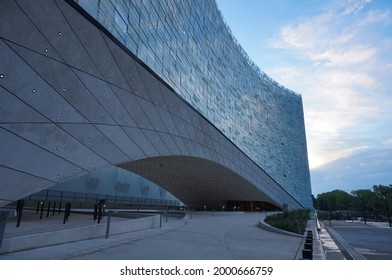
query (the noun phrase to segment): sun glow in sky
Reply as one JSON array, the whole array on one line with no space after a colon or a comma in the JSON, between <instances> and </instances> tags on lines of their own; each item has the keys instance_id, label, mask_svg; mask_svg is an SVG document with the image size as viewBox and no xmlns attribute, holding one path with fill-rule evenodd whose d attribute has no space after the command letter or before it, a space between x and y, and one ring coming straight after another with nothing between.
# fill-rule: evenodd
<instances>
[{"instance_id":1,"label":"sun glow in sky","mask_svg":"<svg viewBox=\"0 0 392 280\"><path fill-rule=\"evenodd\" d=\"M281 84L302 95L304 108L310 169L314 169L325 163L352 156L360 152L370 154L374 151L392 150L392 0L310 0L300 1L278 0L217 0L218 6L237 40L255 63L267 74Z\"/></svg>"}]
</instances>

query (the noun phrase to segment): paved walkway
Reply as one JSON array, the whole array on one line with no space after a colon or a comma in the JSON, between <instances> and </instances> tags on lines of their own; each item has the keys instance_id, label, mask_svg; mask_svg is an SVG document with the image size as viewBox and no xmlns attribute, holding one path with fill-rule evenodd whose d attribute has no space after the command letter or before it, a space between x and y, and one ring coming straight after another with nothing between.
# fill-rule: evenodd
<instances>
[{"instance_id":1,"label":"paved walkway","mask_svg":"<svg viewBox=\"0 0 392 280\"><path fill-rule=\"evenodd\" d=\"M341 250L338 246L335 241L327 230L325 224L322 222L320 222L319 239L321 242L324 251L325 259L328 260L346 260L346 258L343 254Z\"/></svg>"},{"instance_id":2,"label":"paved walkway","mask_svg":"<svg viewBox=\"0 0 392 280\"><path fill-rule=\"evenodd\" d=\"M102 259L106 260L111 259L117 260L124 259L161 259L175 260L180 259L189 260L193 259L204 260L218 259L223 260L247 260L251 259L286 260L301 259L304 238L297 236L292 236L275 233L261 229L258 225L259 221L264 219L264 213L223 213L199 212L182 219L169 217L168 221L164 220L162 228L151 229L110 236L110 239L99 238L17 252L0 255L0 259L24 260L33 259L43 260L54 259L84 259L93 260ZM314 233L314 259L326 259L316 230ZM18 231L8 226L15 226L10 222L7 226L5 235L9 237ZM30 231L36 231L38 224L28 226L24 221L25 235ZM50 228L50 223L55 224L55 217L46 219L46 230L56 230L55 227ZM77 217L71 215L70 219L66 226L77 226ZM310 226L315 228L316 224L311 222ZM57 227L64 225L56 223Z\"/></svg>"}]
</instances>

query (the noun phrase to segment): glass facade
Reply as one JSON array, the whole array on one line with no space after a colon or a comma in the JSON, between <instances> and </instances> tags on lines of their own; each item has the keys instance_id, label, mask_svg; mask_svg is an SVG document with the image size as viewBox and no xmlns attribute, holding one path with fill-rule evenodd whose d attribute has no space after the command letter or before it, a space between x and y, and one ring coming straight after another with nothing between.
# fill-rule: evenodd
<instances>
[{"instance_id":1,"label":"glass facade","mask_svg":"<svg viewBox=\"0 0 392 280\"><path fill-rule=\"evenodd\" d=\"M258 68L249 58L235 39L223 18L214 0L193 1L189 0L169 0L165 1L143 0L73 0L97 20L125 46L172 87L175 91L213 124L278 183L305 207L312 207L310 180L302 103L301 96L275 82Z\"/></svg>"},{"instance_id":2,"label":"glass facade","mask_svg":"<svg viewBox=\"0 0 392 280\"><path fill-rule=\"evenodd\" d=\"M111 166L93 172L87 175L82 176L57 184L54 186L34 194L25 198L32 200L55 201L90 203L95 203L101 200L105 200L108 205L121 205L135 207L139 206L150 207L179 207L184 205L180 201L167 191L142 177L119 168Z\"/></svg>"}]
</instances>

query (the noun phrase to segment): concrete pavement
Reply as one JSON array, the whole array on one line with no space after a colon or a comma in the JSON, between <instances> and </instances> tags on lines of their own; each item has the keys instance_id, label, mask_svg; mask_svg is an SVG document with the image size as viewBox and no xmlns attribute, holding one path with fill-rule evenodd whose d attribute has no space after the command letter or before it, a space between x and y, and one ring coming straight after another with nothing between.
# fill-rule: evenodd
<instances>
[{"instance_id":1,"label":"concrete pavement","mask_svg":"<svg viewBox=\"0 0 392 280\"><path fill-rule=\"evenodd\" d=\"M324 255L326 260L346 260L346 258L337 244L333 238L327 230L325 224L321 222L319 224L319 239L322 245L322 247L324 251Z\"/></svg>"},{"instance_id":2,"label":"concrete pavement","mask_svg":"<svg viewBox=\"0 0 392 280\"><path fill-rule=\"evenodd\" d=\"M197 212L182 219L169 216L167 221L163 218L162 227L157 226L153 228L112 235L107 239L102 237L43 247L0 255L0 259L21 260L36 259L40 260L57 259L86 259L90 260L103 259L145 259L160 260L167 259L172 260L181 259L188 260L192 259L207 260L215 259L228 260L247 260L254 259L277 260L287 260L302 259L304 236L282 234L263 229L258 226L260 220L264 219L264 213L218 212ZM314 232L314 259L325 259L324 249L317 231L317 220L309 220L308 229ZM53 234L60 234L57 230L64 230L55 227L64 227L48 217L46 231L53 231ZM6 238L13 238L18 230L12 228L13 220L6 227ZM26 221L23 228L26 236L37 230L38 223L30 224L27 230ZM72 219L77 220L78 215L71 215L68 226L70 227ZM123 219L113 220L113 223L124 223ZM71 226L81 227L83 223L80 217L79 224ZM93 222L85 220L84 224ZM102 220L103 225L107 218ZM52 228L48 225L52 223Z\"/></svg>"}]
</instances>

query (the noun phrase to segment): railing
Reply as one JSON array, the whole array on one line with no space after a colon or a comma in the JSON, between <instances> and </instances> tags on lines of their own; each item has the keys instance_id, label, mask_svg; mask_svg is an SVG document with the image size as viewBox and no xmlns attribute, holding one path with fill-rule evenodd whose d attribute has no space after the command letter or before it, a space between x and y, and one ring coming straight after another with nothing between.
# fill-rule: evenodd
<instances>
[{"instance_id":1,"label":"railing","mask_svg":"<svg viewBox=\"0 0 392 280\"><path fill-rule=\"evenodd\" d=\"M101 194L83 193L52 190L44 190L26 197L25 199L39 201L46 201L69 202L94 203L104 200L106 204L114 205L135 206L172 206L179 207L181 203L177 200L172 200L162 199L148 198L138 197L122 196Z\"/></svg>"}]
</instances>

